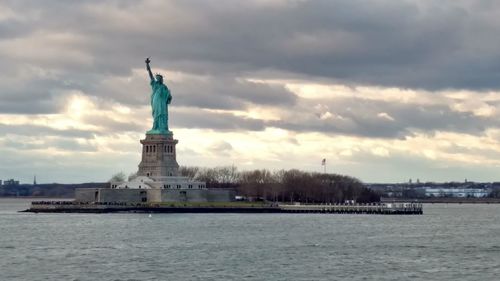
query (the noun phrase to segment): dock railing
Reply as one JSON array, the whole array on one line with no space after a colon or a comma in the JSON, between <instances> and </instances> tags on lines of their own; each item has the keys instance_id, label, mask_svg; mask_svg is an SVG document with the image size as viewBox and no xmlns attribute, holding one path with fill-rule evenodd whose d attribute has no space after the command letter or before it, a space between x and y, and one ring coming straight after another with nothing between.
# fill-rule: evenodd
<instances>
[{"instance_id":1,"label":"dock railing","mask_svg":"<svg viewBox=\"0 0 500 281\"><path fill-rule=\"evenodd\" d=\"M369 214L423 214L423 207L421 203L378 203L356 204L340 204L336 203L318 204L296 204L279 204L280 208L286 211L293 212L302 212L307 213L311 212L326 213L346 213Z\"/></svg>"}]
</instances>

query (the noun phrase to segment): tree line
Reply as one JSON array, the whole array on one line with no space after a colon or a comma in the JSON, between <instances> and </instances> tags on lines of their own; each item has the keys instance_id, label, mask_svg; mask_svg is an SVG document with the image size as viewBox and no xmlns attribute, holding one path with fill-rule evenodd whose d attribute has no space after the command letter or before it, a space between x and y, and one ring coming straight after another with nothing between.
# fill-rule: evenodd
<instances>
[{"instance_id":1,"label":"tree line","mask_svg":"<svg viewBox=\"0 0 500 281\"><path fill-rule=\"evenodd\" d=\"M180 174L195 180L205 181L208 188L235 188L239 195L249 198L260 200L288 202L319 203L342 203L348 200L353 200L359 203L379 202L380 198L379 194L365 186L362 182L355 178L343 175L308 172L297 170L285 170L271 171L264 169L260 169L248 171L240 171L234 166L230 166L210 168L190 167L181 166L179 169Z\"/></svg>"}]
</instances>

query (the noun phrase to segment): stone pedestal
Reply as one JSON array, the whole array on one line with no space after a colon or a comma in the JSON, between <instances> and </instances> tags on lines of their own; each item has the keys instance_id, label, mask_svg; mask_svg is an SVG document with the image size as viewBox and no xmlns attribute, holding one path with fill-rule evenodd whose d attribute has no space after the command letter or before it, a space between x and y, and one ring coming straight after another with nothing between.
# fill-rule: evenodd
<instances>
[{"instance_id":1,"label":"stone pedestal","mask_svg":"<svg viewBox=\"0 0 500 281\"><path fill-rule=\"evenodd\" d=\"M153 178L158 177L165 177L178 176L179 174L178 170L179 166L176 160L176 145L179 141L174 139L172 134L146 134L146 138L140 141L143 146L142 153L142 159L139 165L138 176L145 176Z\"/></svg>"}]
</instances>

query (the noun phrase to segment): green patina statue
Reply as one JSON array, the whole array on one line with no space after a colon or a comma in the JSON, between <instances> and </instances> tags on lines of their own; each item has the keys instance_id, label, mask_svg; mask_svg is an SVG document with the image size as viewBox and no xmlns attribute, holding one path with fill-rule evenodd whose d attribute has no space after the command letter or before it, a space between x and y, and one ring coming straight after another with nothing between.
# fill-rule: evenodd
<instances>
[{"instance_id":1,"label":"green patina statue","mask_svg":"<svg viewBox=\"0 0 500 281\"><path fill-rule=\"evenodd\" d=\"M169 90L165 84L163 84L163 76L159 74L153 76L150 65L150 57L145 60L147 70L150 78L150 84L152 88L151 98L151 102L153 122L153 126L151 130L147 131L147 134L173 134L169 131L168 124L168 104L171 104L172 96Z\"/></svg>"}]
</instances>

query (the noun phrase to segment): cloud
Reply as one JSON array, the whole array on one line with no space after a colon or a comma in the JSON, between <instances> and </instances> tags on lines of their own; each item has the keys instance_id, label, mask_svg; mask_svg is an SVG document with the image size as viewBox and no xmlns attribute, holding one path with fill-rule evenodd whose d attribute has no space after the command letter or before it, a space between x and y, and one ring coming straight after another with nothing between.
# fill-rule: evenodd
<instances>
[{"instance_id":1,"label":"cloud","mask_svg":"<svg viewBox=\"0 0 500 281\"><path fill-rule=\"evenodd\" d=\"M0 132L2 135L13 134L11 135L30 136L37 136L41 137L54 136L59 136L79 138L93 138L93 132L84 130L74 129L69 129L59 130L45 126L24 124L22 125L10 125L0 124Z\"/></svg>"},{"instance_id":2,"label":"cloud","mask_svg":"<svg viewBox=\"0 0 500 281\"><path fill-rule=\"evenodd\" d=\"M143 57L152 55L156 66L203 74L210 73L215 76L241 74L260 70L271 69L313 77L325 77L358 84L424 88L429 89L458 88L481 89L499 87L494 70L498 68L498 51L490 46L497 46L499 39L490 35L498 31L497 15L500 5L491 2L487 6L464 1L448 1L441 3L410 1L326 1L292 1L278 5L262 5L262 1L248 1L235 5L231 2L171 1L114 2L86 1L71 4L53 1L39 6L26 4L22 1L9 3L10 14L26 14L22 22L33 29L27 33L19 32L19 36L0 43L3 56L33 63L44 63L52 66L101 74L111 73L118 75L129 73L131 68L141 64ZM19 21L15 16L6 16L4 23ZM39 47L52 46L41 53Z\"/></svg>"},{"instance_id":3,"label":"cloud","mask_svg":"<svg viewBox=\"0 0 500 281\"><path fill-rule=\"evenodd\" d=\"M232 146L229 142L223 141L219 141L212 144L209 149L212 153L214 156L218 157L222 156L229 157L231 152L233 151L233 147Z\"/></svg>"},{"instance_id":4,"label":"cloud","mask_svg":"<svg viewBox=\"0 0 500 281\"><path fill-rule=\"evenodd\" d=\"M65 164L78 157L89 172L93 171L91 158L110 166L99 166L99 173L114 174L117 160L123 169L135 169L137 154L138 140L151 123L149 82L144 67L144 58L151 55L153 71L163 73L174 97L170 112L170 126L181 135L185 150L194 152L187 160L212 165L238 158L248 167L288 167L316 169L316 161L309 158L337 157L344 172L361 173L364 178L375 179L380 172L365 162L384 160L384 165L406 176L396 165L404 163L426 172L425 165L436 167L456 167L442 175L458 175L467 169L453 163L474 163L486 168L497 164L500 97L498 72L500 68L499 33L500 4L493 1L444 1L438 2L376 0L372 1L321 0L317 1L194 1L102 1L91 0L78 2L48 1L41 3L10 1L0 4L0 138L3 145L0 173L22 176L7 163L21 156L19 167L30 167L30 158L45 164L57 154ZM215 161L200 158L220 149L221 157ZM50 172L52 176L70 180L66 175ZM485 175L471 168L471 173Z\"/></svg>"},{"instance_id":5,"label":"cloud","mask_svg":"<svg viewBox=\"0 0 500 281\"><path fill-rule=\"evenodd\" d=\"M46 138L42 139L30 138L19 138L19 137L15 139L9 138L3 141L3 145L7 148L26 151L29 150L44 150L49 149L64 150L74 152L94 152L97 150L96 146L86 141L80 141L75 139L61 138Z\"/></svg>"},{"instance_id":6,"label":"cloud","mask_svg":"<svg viewBox=\"0 0 500 281\"><path fill-rule=\"evenodd\" d=\"M171 87L176 89L176 104L183 106L190 106L202 108L217 109L243 109L256 105L279 106L292 106L296 101L296 96L283 86L251 82L246 80L224 77L212 77L202 80L198 79L194 80L185 80L180 83L173 82Z\"/></svg>"},{"instance_id":7,"label":"cloud","mask_svg":"<svg viewBox=\"0 0 500 281\"><path fill-rule=\"evenodd\" d=\"M263 120L235 116L230 113L220 113L203 110L194 111L189 109L185 110L179 109L175 109L171 111L172 117L172 123L181 128L195 128L210 129L216 131L238 130L253 131L259 131L265 129L265 124Z\"/></svg>"}]
</instances>

